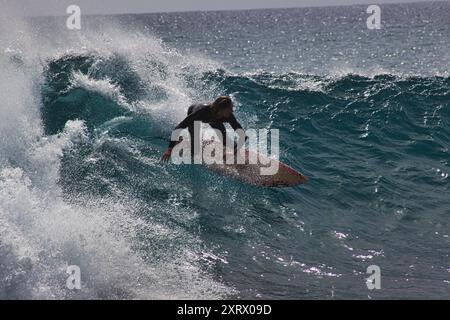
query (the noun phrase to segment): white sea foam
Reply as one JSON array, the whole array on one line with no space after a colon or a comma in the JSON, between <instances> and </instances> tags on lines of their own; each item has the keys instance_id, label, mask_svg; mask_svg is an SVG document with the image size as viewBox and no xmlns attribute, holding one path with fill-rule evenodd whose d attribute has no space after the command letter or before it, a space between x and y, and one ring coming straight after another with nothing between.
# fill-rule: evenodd
<instances>
[{"instance_id":1,"label":"white sea foam","mask_svg":"<svg viewBox=\"0 0 450 320\"><path fill-rule=\"evenodd\" d=\"M71 84L70 88L82 88L88 91L92 92L96 92L104 96L113 100L120 105L127 107L128 105L126 99L122 93L120 87L112 82L108 77L99 80L89 77L89 75L84 74L79 71L77 71L72 74Z\"/></svg>"},{"instance_id":2,"label":"white sea foam","mask_svg":"<svg viewBox=\"0 0 450 320\"><path fill-rule=\"evenodd\" d=\"M150 36L128 34L116 30L112 33L81 33L68 35L66 31L48 38L39 36L22 21L2 11L0 15L0 38L1 49L0 63L0 182L0 298L62 299L69 298L186 298L219 298L233 291L217 281L203 269L201 261L205 249L200 240L181 229L177 231L156 222L143 221L137 213L145 204L123 198L80 198L76 195L65 194L59 184L61 160L65 153L90 138L83 120L68 121L62 131L52 136L45 135L41 118L41 104L40 89L43 71L48 62L71 53L94 52L103 58L113 54L123 55L148 85L160 84L168 93L167 98L157 102L146 100L140 102L140 109L148 112L166 110L166 120L174 115L181 118L186 105L195 95L179 77L183 64L190 63L199 67L203 62L191 62L185 58L165 50L158 40ZM107 96L121 104L127 104L120 87L106 78L97 80L76 71L72 76L72 85ZM82 288L77 292L66 289L67 265L77 265L81 268ZM156 76L148 73L145 51L170 68L167 76ZM169 243L176 236L183 245L172 252L166 247L166 256L152 251L161 240Z\"/></svg>"}]
</instances>

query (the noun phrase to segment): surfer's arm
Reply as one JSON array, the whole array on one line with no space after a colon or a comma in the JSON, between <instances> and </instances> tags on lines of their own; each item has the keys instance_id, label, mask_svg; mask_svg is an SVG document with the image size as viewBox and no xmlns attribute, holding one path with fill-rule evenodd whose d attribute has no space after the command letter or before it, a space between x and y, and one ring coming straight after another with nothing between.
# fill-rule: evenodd
<instances>
[{"instance_id":1,"label":"surfer's arm","mask_svg":"<svg viewBox=\"0 0 450 320\"><path fill-rule=\"evenodd\" d=\"M228 121L231 126L235 131L239 129L243 129L242 127L233 114L231 114L228 120Z\"/></svg>"}]
</instances>

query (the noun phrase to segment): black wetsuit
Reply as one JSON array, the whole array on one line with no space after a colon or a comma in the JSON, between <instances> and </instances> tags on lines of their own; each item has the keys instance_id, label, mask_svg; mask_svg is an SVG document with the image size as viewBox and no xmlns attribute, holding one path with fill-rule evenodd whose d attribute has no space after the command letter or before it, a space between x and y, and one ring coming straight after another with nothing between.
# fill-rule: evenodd
<instances>
[{"instance_id":1,"label":"black wetsuit","mask_svg":"<svg viewBox=\"0 0 450 320\"><path fill-rule=\"evenodd\" d=\"M174 130L179 129L188 128L191 138L191 151L193 154L194 148L194 139L199 138L194 136L194 121L200 121L204 123L208 123L213 129L217 129L221 132L223 137L222 141L225 146L226 142L226 130L224 124L228 122L234 130L241 129L243 128L238 122L233 114L227 118L219 119L215 118L213 111L210 105L206 104L196 104L192 105L188 108L187 117L183 121L176 126ZM173 148L179 141L170 141L169 148ZM235 147L236 150L236 144Z\"/></svg>"}]
</instances>

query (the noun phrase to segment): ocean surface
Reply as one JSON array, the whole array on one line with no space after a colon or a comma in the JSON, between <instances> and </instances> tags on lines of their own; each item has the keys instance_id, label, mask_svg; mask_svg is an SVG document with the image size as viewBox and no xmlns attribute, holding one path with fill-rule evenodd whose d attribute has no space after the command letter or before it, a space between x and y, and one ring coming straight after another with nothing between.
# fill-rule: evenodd
<instances>
[{"instance_id":1,"label":"ocean surface","mask_svg":"<svg viewBox=\"0 0 450 320\"><path fill-rule=\"evenodd\" d=\"M358 6L214 12L167 13L111 16L82 16L82 30L67 30L65 17L19 18L2 7L0 26L0 299L379 299L450 298L450 149L450 2L429 2L412 4L381 5L381 30L368 30L366 6ZM245 128L280 129L280 159L311 178L307 184L289 188L264 188L244 184L198 166L163 164L159 161L173 127L183 119L190 103L210 101L220 95L230 95L236 103L236 116ZM78 265L81 272L81 290L67 289L67 266ZM366 283L368 266L377 265L381 271L381 289L369 290Z\"/></svg>"}]
</instances>

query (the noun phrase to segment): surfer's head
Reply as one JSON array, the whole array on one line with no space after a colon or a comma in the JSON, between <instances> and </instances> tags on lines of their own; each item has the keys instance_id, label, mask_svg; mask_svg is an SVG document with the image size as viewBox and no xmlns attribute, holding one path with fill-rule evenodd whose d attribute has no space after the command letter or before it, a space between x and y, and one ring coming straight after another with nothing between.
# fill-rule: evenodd
<instances>
[{"instance_id":1,"label":"surfer's head","mask_svg":"<svg viewBox=\"0 0 450 320\"><path fill-rule=\"evenodd\" d=\"M230 97L226 96L220 96L212 103L211 107L217 119L218 118L228 118L233 112L233 103Z\"/></svg>"}]
</instances>

